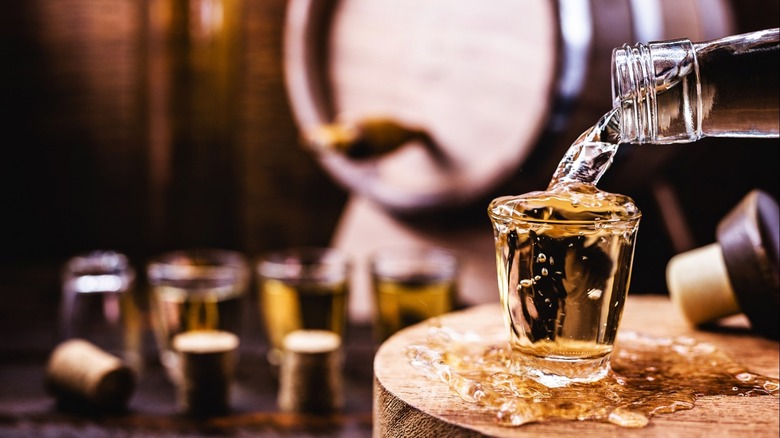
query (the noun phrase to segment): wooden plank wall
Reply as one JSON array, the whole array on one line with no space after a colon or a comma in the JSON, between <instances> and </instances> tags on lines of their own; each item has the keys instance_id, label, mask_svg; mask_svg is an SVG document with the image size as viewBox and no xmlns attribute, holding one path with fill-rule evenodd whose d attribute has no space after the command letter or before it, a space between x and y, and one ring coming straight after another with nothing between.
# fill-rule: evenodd
<instances>
[{"instance_id":1,"label":"wooden plank wall","mask_svg":"<svg viewBox=\"0 0 780 438\"><path fill-rule=\"evenodd\" d=\"M327 244L346 197L300 145L284 88L282 66L282 33L286 0L213 0L114 0L40 0L7 4L0 20L0 55L5 59L0 74L0 141L5 152L0 161L0 223L3 238L0 261L13 264L46 260L56 262L78 251L107 247L125 251L139 261L158 251L195 246L217 246L241 250L250 255L288 245Z\"/></svg>"}]
</instances>

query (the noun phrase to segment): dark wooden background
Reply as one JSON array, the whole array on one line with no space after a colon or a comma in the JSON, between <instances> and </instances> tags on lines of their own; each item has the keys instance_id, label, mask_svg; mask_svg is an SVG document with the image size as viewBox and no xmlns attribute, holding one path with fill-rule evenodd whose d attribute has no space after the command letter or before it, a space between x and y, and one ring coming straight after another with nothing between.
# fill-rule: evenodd
<instances>
[{"instance_id":1,"label":"dark wooden background","mask_svg":"<svg viewBox=\"0 0 780 438\"><path fill-rule=\"evenodd\" d=\"M283 83L282 40L286 0L181 1L177 0L35 0L5 4L0 19L0 143L0 299L12 295L15 284L26 282L26 276L49 276L47 297L57 293L56 270L66 258L77 252L101 248L125 251L138 266L152 254L171 249L206 246L236 249L250 256L287 245L327 245L348 196L301 146ZM689 216L694 246L713 242L717 223L749 190L760 187L778 197L778 140L709 139L680 148L662 170L664 180L674 187ZM627 193L624 185L613 186L608 173L602 187L634 196L646 215L637 254L635 279L662 293L664 266L674 249L649 189L653 181L640 181ZM753 0L735 2L737 32L778 26L778 1ZM222 5L222 25L207 22L192 5ZM484 221L484 205L475 207Z\"/></svg>"},{"instance_id":2,"label":"dark wooden background","mask_svg":"<svg viewBox=\"0 0 780 438\"><path fill-rule=\"evenodd\" d=\"M285 94L281 63L285 0L211 2L224 5L224 26L212 29L181 1L67 0L15 2L5 6L0 23L2 142L5 155L0 160L3 264L65 257L83 249L113 248L137 257L172 248L199 246L229 247L250 253L291 244L326 244L345 197L301 147Z\"/></svg>"}]
</instances>

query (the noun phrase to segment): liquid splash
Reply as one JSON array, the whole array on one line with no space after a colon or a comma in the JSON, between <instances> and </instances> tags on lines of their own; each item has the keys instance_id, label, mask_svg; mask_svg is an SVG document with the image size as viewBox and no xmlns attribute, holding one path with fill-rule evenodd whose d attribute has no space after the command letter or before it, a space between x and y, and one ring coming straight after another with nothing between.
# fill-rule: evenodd
<instances>
[{"instance_id":1,"label":"liquid splash","mask_svg":"<svg viewBox=\"0 0 780 438\"><path fill-rule=\"evenodd\" d=\"M447 327L432 327L424 342L408 346L405 351L411 365L431 379L443 382L462 399L478 406L488 415L493 414L500 425L513 426L550 420L585 420L607 422L624 427L645 427L653 416L694 408L697 398L705 396L778 397L778 379L752 373L712 345L686 337L651 337L634 332L620 333L609 374L599 381L586 384L575 383L565 387L549 388L521 373L513 361L508 347L489 343L476 334L459 332Z\"/></svg>"},{"instance_id":2,"label":"liquid splash","mask_svg":"<svg viewBox=\"0 0 780 438\"><path fill-rule=\"evenodd\" d=\"M574 183L591 185L595 186L611 164L619 146L620 136L620 123L619 110L615 108L603 115L596 124L581 134L573 143L567 151L553 174L548 190L552 189L563 184Z\"/></svg>"}]
</instances>

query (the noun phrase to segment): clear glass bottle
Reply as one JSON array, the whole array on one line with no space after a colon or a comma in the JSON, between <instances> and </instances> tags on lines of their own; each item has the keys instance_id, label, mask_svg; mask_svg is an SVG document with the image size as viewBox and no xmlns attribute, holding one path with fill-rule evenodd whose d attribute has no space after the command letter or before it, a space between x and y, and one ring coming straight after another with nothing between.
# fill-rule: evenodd
<instances>
[{"instance_id":1,"label":"clear glass bottle","mask_svg":"<svg viewBox=\"0 0 780 438\"><path fill-rule=\"evenodd\" d=\"M698 43L685 39L624 46L613 51L612 70L613 106L618 109L621 128L621 143L652 143L659 144L692 142L704 137L778 137L780 129L779 101L780 97L780 48L778 28Z\"/></svg>"}]
</instances>

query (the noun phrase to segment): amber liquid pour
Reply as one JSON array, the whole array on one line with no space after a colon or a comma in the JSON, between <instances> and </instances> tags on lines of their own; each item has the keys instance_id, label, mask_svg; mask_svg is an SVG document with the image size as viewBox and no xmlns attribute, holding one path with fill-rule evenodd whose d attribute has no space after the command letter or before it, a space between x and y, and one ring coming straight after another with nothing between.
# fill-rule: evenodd
<instances>
[{"instance_id":1,"label":"amber liquid pour","mask_svg":"<svg viewBox=\"0 0 780 438\"><path fill-rule=\"evenodd\" d=\"M513 426L553 419L603 421L626 427L644 427L652 416L693 408L697 397L726 395L778 397L778 379L751 373L711 345L684 338L654 338L617 331L629 283L634 234L640 213L629 197L600 191L595 185L611 163L618 147L620 122L614 109L577 139L561 161L547 190L493 200L488 210L494 226L497 251L498 273L503 312L510 330L510 342L498 345L466 337L447 327L435 329L423 343L406 348L410 363L429 377L443 381L462 398L495 415L499 424ZM561 367L548 374L563 374L563 379L546 380L547 372L536 373L528 358L539 358L538 363L559 361ZM590 363L597 372L582 379L569 379L571 368ZM596 308L582 312L582 306ZM618 349L612 351L616 338Z\"/></svg>"},{"instance_id":2,"label":"amber liquid pour","mask_svg":"<svg viewBox=\"0 0 780 438\"><path fill-rule=\"evenodd\" d=\"M595 184L611 162L619 144L617 112L613 111L604 116L596 125L581 135L564 156L547 190L497 198L490 205L488 211L494 227L500 296L509 330L510 344L521 370L547 386L565 386L571 383L597 381L608 373L610 356L629 286L636 233L641 214L630 198L596 189Z\"/></svg>"}]
</instances>

